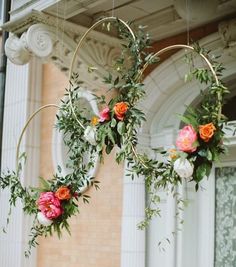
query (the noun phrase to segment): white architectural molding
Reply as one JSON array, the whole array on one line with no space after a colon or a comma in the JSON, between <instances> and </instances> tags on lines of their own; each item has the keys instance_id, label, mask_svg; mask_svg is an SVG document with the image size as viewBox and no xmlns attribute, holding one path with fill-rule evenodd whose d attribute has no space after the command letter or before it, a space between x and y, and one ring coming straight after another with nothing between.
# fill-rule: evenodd
<instances>
[{"instance_id":1,"label":"white architectural molding","mask_svg":"<svg viewBox=\"0 0 236 267\"><path fill-rule=\"evenodd\" d=\"M49 30L46 25L40 24L34 24L28 28L27 32L22 35L23 36L23 40L22 40L27 50L28 50L36 56L40 58L45 58L49 56L52 53L53 49L53 43Z\"/></svg>"},{"instance_id":2,"label":"white architectural molding","mask_svg":"<svg viewBox=\"0 0 236 267\"><path fill-rule=\"evenodd\" d=\"M129 1L119 0L114 2L114 14L126 20L134 21L134 25L148 25L148 30L154 41L159 40L186 31L186 14L189 13L189 19L192 19L189 24L190 28L195 28L207 23L218 20L234 12L236 5L236 0L222 0L214 1L210 0L206 1L189 1L189 12L186 12L186 5L185 0L148 1ZM24 17L30 17L33 10L44 12L53 16L67 20L70 19L74 22L89 27L99 17L112 15L112 2L105 0L35 0L12 0L11 20L21 19ZM178 10L179 14L175 11Z\"/></svg>"},{"instance_id":3,"label":"white architectural molding","mask_svg":"<svg viewBox=\"0 0 236 267\"><path fill-rule=\"evenodd\" d=\"M13 32L16 35L9 38L6 45L6 52L9 58L16 64L24 64L34 55L44 59L49 57L61 70L67 74L70 67L71 59L76 46L82 35L88 29L65 20L48 15L38 11L33 11L25 17L15 19L3 25L3 29ZM80 51L73 70L79 72L81 80L85 82L84 87L93 90L105 87L101 80L107 69L111 69L113 61L120 53L118 38L111 37L104 33L93 31L88 37ZM230 43L232 51L232 31L234 23L231 22L227 27L220 26L220 32L222 36L230 36ZM169 78L164 76L159 85L157 85L157 93L163 98L167 97L166 93L161 91L165 82L170 82ZM88 67L92 66L98 68L92 73L88 73ZM176 68L174 71L178 73L180 69ZM166 18L167 9L163 14ZM174 30L176 30L176 24L174 24ZM156 78L151 75L150 76L151 79ZM20 36L19 39L15 36ZM177 79L180 82L184 82ZM174 64L172 67L175 68Z\"/></svg>"},{"instance_id":4,"label":"white architectural molding","mask_svg":"<svg viewBox=\"0 0 236 267\"><path fill-rule=\"evenodd\" d=\"M195 193L194 186L190 183L179 188L179 193L188 198L190 202L189 207L185 209L182 215L185 220L181 231L177 233L178 223L171 218L171 213L175 215L176 209L176 202L162 195L162 200L161 205L163 212L162 217L157 219L152 222L147 235L147 267L161 266L164 267L213 267L214 261L214 218L213 214L214 202L214 179L207 180L201 185L206 189ZM183 57L186 52L182 50L172 56L167 60L156 68L144 81L147 91L147 97L142 103L149 115L146 123L141 131L150 136L150 147L155 148L168 146L175 143L176 134L180 126L180 121L177 119L176 114L184 114L185 110L185 105L194 105L198 103L198 97L201 90L207 90L207 87L194 82L184 83L184 76L188 69L183 60ZM236 63L235 59L231 54L225 53L224 44L221 39L219 33L215 33L201 40L200 44L210 49L214 55L224 55L221 59L222 63L226 66L226 70L223 74L223 78L227 81L233 79L233 75L235 75ZM177 234L171 243L170 247L167 247L165 253L159 255L157 251L151 249L156 246L157 239L153 237L159 229L167 238L168 237L165 226L171 231L175 225ZM231 136L229 146L235 146L235 138Z\"/></svg>"},{"instance_id":5,"label":"white architectural molding","mask_svg":"<svg viewBox=\"0 0 236 267\"><path fill-rule=\"evenodd\" d=\"M220 36L226 47L231 47L236 46L236 19L232 19L232 20L221 22L219 25L219 32Z\"/></svg>"},{"instance_id":6,"label":"white architectural molding","mask_svg":"<svg viewBox=\"0 0 236 267\"><path fill-rule=\"evenodd\" d=\"M231 19L233 20L226 21L219 24L219 33L222 40L225 46L225 53L235 57L236 59L236 19Z\"/></svg>"},{"instance_id":7,"label":"white architectural molding","mask_svg":"<svg viewBox=\"0 0 236 267\"><path fill-rule=\"evenodd\" d=\"M6 80L6 94L4 112L3 142L2 159L2 166L3 170L15 170L15 161L16 145L22 129L29 115L39 107L41 103L41 91L42 67L40 62L33 60L30 64L22 66L17 66L8 61ZM27 248L28 235L32 224L32 218L24 215L22 208L22 203L19 201L16 208L13 209L6 235L0 235L0 266L29 267L36 267L36 250L32 250L32 255L28 260L24 256L24 252ZM24 168L21 182L27 186L36 186L38 181L39 171L40 136L40 119L38 116L29 126L28 130L22 141L21 152L26 152L28 156L28 160ZM9 206L9 192L5 189L0 195L0 226L5 225Z\"/></svg>"},{"instance_id":8,"label":"white architectural molding","mask_svg":"<svg viewBox=\"0 0 236 267\"><path fill-rule=\"evenodd\" d=\"M28 14L29 13L33 10L45 11L53 15L56 15L63 18L69 18L76 15L81 13L106 1L104 0L90 0L84 1L67 0L65 5L65 1L61 0L26 0L13 0L12 3L12 9L10 13L13 18Z\"/></svg>"},{"instance_id":9,"label":"white architectural molding","mask_svg":"<svg viewBox=\"0 0 236 267\"><path fill-rule=\"evenodd\" d=\"M22 34L19 39L16 35L12 35L6 40L5 47L5 52L7 56L11 61L13 63L17 65L24 65L30 61L32 55L36 56L43 59L49 57L53 50L53 42L50 33L49 28L42 24L36 24L29 27L27 31Z\"/></svg>"},{"instance_id":10,"label":"white architectural molding","mask_svg":"<svg viewBox=\"0 0 236 267\"><path fill-rule=\"evenodd\" d=\"M209 18L210 15L212 18L215 14L217 10L218 3L217 1L207 0L190 1L186 3L186 1L184 0L174 0L174 5L179 15L186 20L195 21L201 21L207 18Z\"/></svg>"},{"instance_id":11,"label":"white architectural molding","mask_svg":"<svg viewBox=\"0 0 236 267\"><path fill-rule=\"evenodd\" d=\"M6 40L5 45L5 52L9 60L13 63L17 65L23 65L29 62L29 61L31 57L30 53L24 46L22 40L15 35L10 35L10 37Z\"/></svg>"},{"instance_id":12,"label":"white architectural molding","mask_svg":"<svg viewBox=\"0 0 236 267\"><path fill-rule=\"evenodd\" d=\"M76 47L82 35L87 29L87 28L77 25L67 21L44 14L40 12L33 11L31 16L26 17L12 21L3 25L3 28L14 33L16 35L7 39L6 50L7 56L16 64L25 64L33 55L43 59L50 57L54 64L58 66L62 72L68 74L73 54ZM75 62L74 71L79 72L81 80L86 84L83 86L92 90L105 87L101 80L106 71L111 68L115 59L120 54L119 42L117 38L112 37L100 32L93 31L88 37L79 52L78 57ZM92 73L88 73L88 67L92 66L97 69ZM15 37L21 34L21 37Z\"/></svg>"},{"instance_id":13,"label":"white architectural molding","mask_svg":"<svg viewBox=\"0 0 236 267\"><path fill-rule=\"evenodd\" d=\"M176 199L164 192L160 192L161 198L160 207L162 211L162 217L154 219L147 232L146 241L144 240L145 235L136 231L135 224L145 215L140 208L144 208L144 204L145 184L139 182L139 187L136 187L136 179L134 185L129 185L128 178L124 176L123 214L122 221L122 245L121 266L136 267L153 267L159 265L163 267L188 267L191 265L186 265L185 251L183 245L186 241L186 237L182 233L177 231L178 227L178 220L174 217L177 211L176 206ZM191 104L203 88L194 82L186 84L184 82L184 76L188 69L183 60L184 51L180 51L155 69L144 81L146 86L147 96L145 100L140 104L147 114L147 121L144 125L140 133L140 141L143 143L140 147L150 151L150 148L158 148L173 145L180 123L176 118L176 113L183 114L185 111L185 104ZM217 33L202 40L201 44L205 45L209 48L213 48L214 52L222 52L222 43ZM167 238L171 240L170 245L164 241L165 252L160 252L157 246L158 242ZM144 244L146 244L146 259L144 260L143 252ZM229 73L226 75L231 75L235 70L229 68ZM228 63L232 62L233 58L227 57ZM201 246L196 243L196 249ZM140 260L136 262L133 257ZM193 261L198 262L193 256ZM172 236L173 231L176 235ZM194 265L199 267L202 265ZM136 235L140 236L137 239ZM193 204L195 199L193 198Z\"/></svg>"},{"instance_id":14,"label":"white architectural molding","mask_svg":"<svg viewBox=\"0 0 236 267\"><path fill-rule=\"evenodd\" d=\"M58 165L61 167L61 174L64 176L68 174L71 170L68 169L65 164L67 162L66 158L68 157L68 152L63 140L63 134L60 132L54 126L53 130L52 145L52 154L53 160L54 170L56 170ZM82 101L82 108L86 107L91 108L92 111L94 115L99 116L99 112L96 100L95 100L93 95L88 91L82 88L78 91L78 96ZM96 174L98 170L99 163L99 159L97 154L95 154L94 159L94 167L89 170L88 175L90 177L96 177ZM84 187L80 188L79 189L80 192L84 192L88 187L88 186L85 181ZM87 159L85 154L84 161L86 165L86 163ZM87 155L89 159L89 157L91 155Z\"/></svg>"},{"instance_id":15,"label":"white architectural molding","mask_svg":"<svg viewBox=\"0 0 236 267\"><path fill-rule=\"evenodd\" d=\"M137 177L133 180L129 177L126 176L127 170L127 166L125 166L124 178L123 187L123 202L122 219L121 242L121 267L145 267L145 259L146 255L145 242L145 230L141 230L137 229L137 225L145 218L145 189L144 180L141 178L137 178Z\"/></svg>"}]
</instances>

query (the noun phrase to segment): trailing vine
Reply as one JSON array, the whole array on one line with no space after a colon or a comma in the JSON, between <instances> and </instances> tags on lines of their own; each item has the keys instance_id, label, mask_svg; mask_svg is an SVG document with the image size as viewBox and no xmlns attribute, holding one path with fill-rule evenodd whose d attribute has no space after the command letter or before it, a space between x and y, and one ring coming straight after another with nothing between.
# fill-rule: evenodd
<instances>
[{"instance_id":1,"label":"trailing vine","mask_svg":"<svg viewBox=\"0 0 236 267\"><path fill-rule=\"evenodd\" d=\"M78 73L71 73L70 84L66 91L56 116L56 129L63 133L64 142L69 151L66 166L71 171L63 177L60 165L49 181L40 177L40 186L36 188L26 188L21 184L20 179L24 154L20 158L17 151L17 166L16 171L11 171L1 174L0 181L0 188L10 190L10 205L15 206L18 199L22 200L24 212L34 217L29 244L29 248L26 252L26 256L29 256L31 248L37 246L37 237L52 235L55 231L60 237L64 228L70 233L68 219L79 212L79 201L81 197L85 203L89 202L89 196L81 192L81 188L91 185L98 189L98 181L88 175L94 166L97 155L101 162L105 154L109 154L115 147L119 147L115 158L118 164L126 160L129 171L129 176L133 179L140 176L144 178L149 200L147 204L145 220L138 225L142 229L147 226L152 218L160 214L159 204L160 200L159 192L170 187L174 196L176 186L182 183L183 179L194 182L197 190L200 181L209 176L213 163L219 160L220 155L225 152L223 127L227 119L222 113L223 100L228 91L220 80L224 67L211 56L210 52L197 45L192 46L178 45L168 47L154 54L149 51L151 43L150 37L141 26L133 33L127 24L117 18L107 18L102 21L109 30L111 20L122 43L121 53L114 63L113 70L107 73L103 79L109 90L113 90L116 95L107 101L105 95L94 95L100 109L100 116L82 111L79 103L79 93L81 89L80 77ZM138 106L146 95L145 86L142 81L144 70L150 65L158 61L158 55L168 50L182 47L191 50L187 59L191 65L187 78L196 78L199 82L208 84L208 90L203 92L201 102L197 108L188 107L185 115L179 117L185 125L180 131L176 141L175 148L171 150L155 151L162 154L163 161L157 160L139 151L137 147L139 130L145 122L146 118L145 114ZM193 59L195 55L200 56L203 60L203 67L194 68ZM90 72L97 69L90 67ZM85 163L85 157L89 157Z\"/></svg>"}]
</instances>

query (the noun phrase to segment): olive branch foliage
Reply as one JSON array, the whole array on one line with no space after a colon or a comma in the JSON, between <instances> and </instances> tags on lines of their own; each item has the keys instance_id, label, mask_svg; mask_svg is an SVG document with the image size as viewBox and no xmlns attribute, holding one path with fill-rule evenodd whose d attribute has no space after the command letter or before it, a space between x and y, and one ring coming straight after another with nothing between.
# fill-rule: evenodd
<instances>
[{"instance_id":1,"label":"olive branch foliage","mask_svg":"<svg viewBox=\"0 0 236 267\"><path fill-rule=\"evenodd\" d=\"M96 145L91 145L84 137L84 127L91 124L91 119L84 115L79 104L79 92L81 88L80 74L74 73L70 82L70 86L66 89L65 96L61 101L61 105L56 117L56 129L63 133L64 142L68 150L68 159L66 163L69 173L63 176L59 165L56 173L49 179L40 178L40 184L38 188L24 187L21 182L22 169L25 153L20 157L17 171L8 171L0 175L0 189L8 188L10 192L9 202L11 207L15 206L18 200L22 201L24 213L34 216L33 223L30 233L29 248L24 254L29 257L31 248L36 246L38 237L52 235L55 231L60 237L64 229L70 232L68 220L71 216L79 213L79 198L82 198L85 203L89 202L89 196L81 192L81 188L91 185L98 189L98 181L89 176L89 171L94 167L96 156L102 161L105 153L109 154L116 145L120 148L116 154L116 163L127 162L128 175L134 180L136 176L144 178L148 198L145 211L146 217L139 225L140 230L147 227L152 217L160 215L160 190L170 190L180 206L184 202L176 192L176 186L183 181L174 170L172 161L168 156L168 151L162 150L154 150L154 152L162 155L163 161L157 160L138 150L138 134L146 119L144 112L137 106L146 96L145 87L142 81L142 71L145 64L158 63L158 58L153 57L153 53L150 52L151 44L151 38L140 25L135 32L135 41L127 28L117 20L114 25L122 44L120 56L115 60L112 73L108 71L103 78L104 83L108 86L108 90L113 90L117 93L107 104L105 95L99 96L93 94L99 106L108 105L111 111L111 119L105 123L99 123L96 127ZM194 52L186 55L186 62L190 65L186 80L195 79L210 86L207 91L202 92L202 99L197 108L188 107L186 113L180 117L183 123L197 126L206 123L213 122L217 129L214 139L208 144L201 142L198 150L191 155L191 160L194 164L194 172L192 180L196 182L196 190L199 183L204 177L209 175L213 162L219 160L219 155L225 152L225 148L222 142L224 135L223 126L227 120L221 113L224 97L229 92L222 82L217 85L211 72L206 67L195 67L194 58L197 54L204 54L211 63L218 77L222 76L223 66L206 50L195 43ZM76 195L63 206L64 212L51 226L44 226L39 224L36 217L38 211L36 203L40 192L55 191L60 185L67 185ZM112 109L115 104L122 101L128 103L129 108L123 121L116 120ZM90 68L89 72L95 71L97 68ZM104 26L109 30L110 24ZM185 158L190 156L182 153ZM89 158L85 162L85 157ZM83 126L79 124L78 119Z\"/></svg>"}]
</instances>

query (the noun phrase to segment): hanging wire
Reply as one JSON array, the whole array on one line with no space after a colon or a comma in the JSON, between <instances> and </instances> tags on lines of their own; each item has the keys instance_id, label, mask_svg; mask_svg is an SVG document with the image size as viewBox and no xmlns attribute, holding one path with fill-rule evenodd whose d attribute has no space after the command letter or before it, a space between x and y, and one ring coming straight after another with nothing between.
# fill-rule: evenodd
<instances>
[{"instance_id":1,"label":"hanging wire","mask_svg":"<svg viewBox=\"0 0 236 267\"><path fill-rule=\"evenodd\" d=\"M63 16L62 31L62 38L61 45L61 49L60 53L62 57L64 55L62 55L63 53L64 42L65 32L65 25L66 17L65 19L66 15L67 1L64 1L63 12Z\"/></svg>"},{"instance_id":2,"label":"hanging wire","mask_svg":"<svg viewBox=\"0 0 236 267\"><path fill-rule=\"evenodd\" d=\"M115 0L112 0L112 17L114 17L114 13L115 5Z\"/></svg>"},{"instance_id":3,"label":"hanging wire","mask_svg":"<svg viewBox=\"0 0 236 267\"><path fill-rule=\"evenodd\" d=\"M59 43L59 3L57 0L56 9L56 43Z\"/></svg>"},{"instance_id":4,"label":"hanging wire","mask_svg":"<svg viewBox=\"0 0 236 267\"><path fill-rule=\"evenodd\" d=\"M190 43L190 33L189 35L190 27L190 13L189 4L188 0L185 0L186 8L186 27L187 39L186 41L188 46ZM188 202L189 197L188 199L188 187L186 182L184 188L185 194L185 198ZM192 63L193 65L193 58L191 53L191 57Z\"/></svg>"},{"instance_id":5,"label":"hanging wire","mask_svg":"<svg viewBox=\"0 0 236 267\"><path fill-rule=\"evenodd\" d=\"M188 0L185 1L186 7L186 24L187 40L187 45L189 45L190 41L190 33L189 35L190 27L190 11L189 4Z\"/></svg>"}]
</instances>

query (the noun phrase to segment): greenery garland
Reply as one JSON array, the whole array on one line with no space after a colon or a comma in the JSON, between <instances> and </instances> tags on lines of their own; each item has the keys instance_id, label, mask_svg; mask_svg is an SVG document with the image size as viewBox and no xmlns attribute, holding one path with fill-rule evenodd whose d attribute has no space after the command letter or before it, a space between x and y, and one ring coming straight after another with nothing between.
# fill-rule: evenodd
<instances>
[{"instance_id":1,"label":"greenery garland","mask_svg":"<svg viewBox=\"0 0 236 267\"><path fill-rule=\"evenodd\" d=\"M221 154L225 152L223 127L227 119L221 113L224 97L229 91L218 78L222 75L223 67L211 56L209 52L198 45L192 46L192 51L186 58L189 63L193 64L195 54L204 57L209 63L207 68L199 68L191 67L188 76L208 85L208 90L202 93L202 101L197 108L188 107L185 115L179 118L186 124L180 131L176 141L176 148L166 151L157 151L162 154L163 160L159 161L137 151L138 139L138 131L145 121L145 113L137 107L140 102L145 96L145 87L141 80L144 69L157 61L157 56L149 52L151 41L150 36L144 32L143 27L139 27L133 36L129 29L121 20L112 18L119 37L123 41L121 54L114 64L117 75L108 72L104 79L104 83L108 85L110 90L114 90L117 94L107 104L105 95L100 96L94 95L101 110L99 118L92 114L90 118L82 112L78 104L81 87L78 74L71 75L70 87L66 90L65 97L62 101L57 116L56 128L63 133L65 144L69 151L67 167L72 171L63 177L60 166L50 180L40 178L41 183L38 188L26 188L21 184L20 179L25 153L18 160L17 170L1 174L0 181L0 188L10 190L10 205L15 206L18 199L22 200L24 212L34 217L28 249L24 255L29 256L31 248L37 245L37 237L51 235L56 231L60 238L63 229L69 230L68 219L79 212L78 198L82 198L84 202L89 202L89 197L79 190L86 185L91 185L98 189L98 181L88 175L91 168L93 169L96 155L102 161L104 153L109 154L116 145L120 148L116 154L116 159L118 163L126 161L128 165L131 178L138 176L144 177L147 191L149 195L149 202L146 208L146 218L138 227L145 228L153 217L160 214L159 205L160 200L159 191L171 186L173 189L185 179L196 183L196 191L200 181L205 177L209 176L213 162L218 161ZM83 157L90 155L86 165ZM105 23L106 28L110 28L110 23Z\"/></svg>"}]
</instances>

